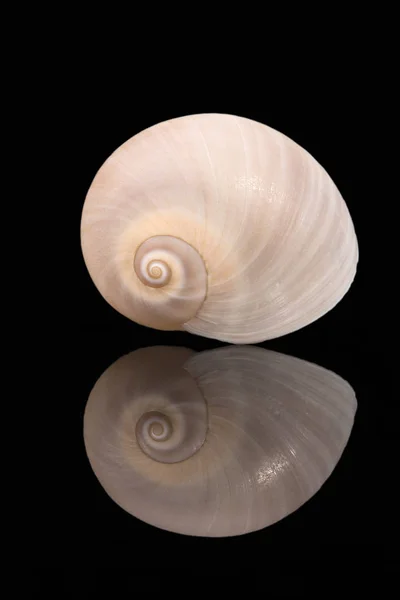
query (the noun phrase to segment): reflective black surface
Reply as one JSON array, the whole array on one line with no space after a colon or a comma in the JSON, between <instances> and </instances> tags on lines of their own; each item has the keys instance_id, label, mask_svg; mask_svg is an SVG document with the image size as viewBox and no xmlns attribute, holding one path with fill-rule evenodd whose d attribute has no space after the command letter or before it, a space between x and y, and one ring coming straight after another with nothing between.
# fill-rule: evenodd
<instances>
[{"instance_id":1,"label":"reflective black surface","mask_svg":"<svg viewBox=\"0 0 400 600\"><path fill-rule=\"evenodd\" d=\"M74 346L69 357L69 365L59 373L70 381L73 394L62 406L69 427L65 438L68 442L69 476L64 481L64 496L55 501L54 527L64 520L67 524L65 539L72 543L76 554L89 561L97 557L106 562L132 565L165 564L172 568L193 566L193 560L217 561L222 552L229 559L242 555L251 562L297 558L310 562L321 556L345 556L347 551L361 553L372 548L385 555L393 519L394 504L388 463L392 460L398 428L394 417L393 354L385 344L384 329L376 285L377 261L371 238L374 216L360 194L359 182L365 175L364 167L356 157L360 145L359 130L343 112L319 118L310 110L301 116L295 112L258 112L228 105L176 107L171 111L148 113L144 116L128 110L100 120L83 101L81 112L84 124L80 133L79 172L75 201L75 247L79 247L79 218L86 192L96 171L111 152L125 140L146 127L165 119L197 112L230 112L261 121L283 132L308 150L328 171L345 199L353 219L360 247L360 259L356 278L349 292L332 311L308 327L281 338L265 342L259 346L308 360L333 371L348 381L356 393L358 408L353 430L346 449L336 468L319 492L299 510L271 527L242 537L226 539L201 539L182 536L157 529L134 518L119 508L106 494L93 473L86 456L82 434L84 409L91 389L103 371L121 356L138 348L156 345L177 345L200 351L225 346L219 342L182 333L155 331L132 323L117 313L103 300L91 281L78 250L74 267L78 281L78 313L74 321Z\"/></svg>"}]
</instances>

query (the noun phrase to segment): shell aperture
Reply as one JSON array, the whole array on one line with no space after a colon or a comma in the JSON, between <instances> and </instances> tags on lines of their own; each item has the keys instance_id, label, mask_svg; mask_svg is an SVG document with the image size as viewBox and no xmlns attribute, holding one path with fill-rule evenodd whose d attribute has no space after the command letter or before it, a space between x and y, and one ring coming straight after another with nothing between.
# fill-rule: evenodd
<instances>
[{"instance_id":1,"label":"shell aperture","mask_svg":"<svg viewBox=\"0 0 400 600\"><path fill-rule=\"evenodd\" d=\"M92 389L84 414L84 438L87 455L94 473L109 496L128 513L159 528L187 535L218 537L239 535L264 528L284 518L295 511L315 494L333 471L349 439L357 407L354 391L348 383L332 372L306 361L253 346L225 347L199 353L184 348L159 346L137 350L119 359L103 373Z\"/></svg>"},{"instance_id":2,"label":"shell aperture","mask_svg":"<svg viewBox=\"0 0 400 600\"><path fill-rule=\"evenodd\" d=\"M159 330L184 330L206 337L238 344L251 344L291 333L315 321L333 308L347 292L355 276L358 259L358 244L351 216L339 191L326 171L307 151L283 134L261 123L241 117L223 114L197 114L174 119L155 125L133 136L112 153L96 174L85 199L81 222L81 240L83 256L90 275L99 291L111 306L133 321Z\"/></svg>"}]
</instances>

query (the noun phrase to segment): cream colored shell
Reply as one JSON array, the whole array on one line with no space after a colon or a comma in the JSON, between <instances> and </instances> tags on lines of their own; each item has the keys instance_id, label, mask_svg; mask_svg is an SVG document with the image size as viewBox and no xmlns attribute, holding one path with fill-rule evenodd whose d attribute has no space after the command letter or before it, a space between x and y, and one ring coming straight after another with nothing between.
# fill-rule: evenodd
<instances>
[{"instance_id":1,"label":"cream colored shell","mask_svg":"<svg viewBox=\"0 0 400 600\"><path fill-rule=\"evenodd\" d=\"M170 120L146 129L126 142L109 157L97 173L86 197L81 222L81 236L83 255L90 274L99 291L116 310L140 324L164 330L184 330L207 337L235 343L255 343L292 332L316 320L335 306L347 291L355 276L358 253L357 241L352 221L345 203L330 177L312 156L289 138L268 126L242 117L220 114L200 114Z\"/></svg>"},{"instance_id":2,"label":"cream colored shell","mask_svg":"<svg viewBox=\"0 0 400 600\"><path fill-rule=\"evenodd\" d=\"M160 528L183 534L214 537L239 535L269 526L296 510L315 494L331 473L345 448L352 428L357 405L353 389L341 377L314 364L257 347L231 346L197 354L189 349L162 347L140 349L119 359L103 373L91 392L84 415L84 440L89 461L99 481L113 500L131 515Z\"/></svg>"}]
</instances>

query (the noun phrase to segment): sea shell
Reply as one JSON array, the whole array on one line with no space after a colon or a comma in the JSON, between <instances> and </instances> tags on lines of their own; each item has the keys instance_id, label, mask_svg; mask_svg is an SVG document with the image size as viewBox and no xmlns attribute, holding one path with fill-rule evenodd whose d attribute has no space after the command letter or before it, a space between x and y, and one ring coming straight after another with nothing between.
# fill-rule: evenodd
<instances>
[{"instance_id":1,"label":"sea shell","mask_svg":"<svg viewBox=\"0 0 400 600\"><path fill-rule=\"evenodd\" d=\"M295 511L316 493L335 467L349 439L357 407L354 391L341 377L323 368L299 359L252 346L230 346L200 353L183 348L159 347L140 349L119 359L103 373L92 390L84 413L84 438L88 459L99 481L111 498L128 513L156 527L183 534L213 537L240 535L267 527Z\"/></svg>"},{"instance_id":2,"label":"sea shell","mask_svg":"<svg viewBox=\"0 0 400 600\"><path fill-rule=\"evenodd\" d=\"M242 117L220 114L200 114L173 119L153 126L130 138L108 158L94 178L84 204L81 223L82 252L90 275L101 294L117 311L140 324L162 330L184 330L203 336L237 344L255 343L295 331L314 321L332 309L347 292L355 276L358 257L358 245L351 217L342 196L328 174L309 153L283 134L265 125Z\"/></svg>"}]
</instances>

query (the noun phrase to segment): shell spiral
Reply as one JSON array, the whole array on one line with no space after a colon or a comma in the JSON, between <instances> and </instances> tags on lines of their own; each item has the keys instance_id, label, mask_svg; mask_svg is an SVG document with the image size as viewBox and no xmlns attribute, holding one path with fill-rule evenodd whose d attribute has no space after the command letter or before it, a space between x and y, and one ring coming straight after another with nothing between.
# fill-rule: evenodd
<instances>
[{"instance_id":1,"label":"shell spiral","mask_svg":"<svg viewBox=\"0 0 400 600\"><path fill-rule=\"evenodd\" d=\"M142 359L147 363L146 358L152 362L144 370L142 381L146 391L139 396L136 390L136 384L137 373L135 368L131 373L135 379L135 402L129 402L129 408L133 410L131 419L136 422L135 433L137 444L146 455L157 462L166 463L177 463L187 460L201 448L206 438L207 426L207 405L200 390L193 379L182 367L182 358L186 359L193 353L179 349L175 349L166 356L167 352L163 347L154 350L141 351ZM126 362L129 364L130 356Z\"/></svg>"},{"instance_id":2,"label":"shell spiral","mask_svg":"<svg viewBox=\"0 0 400 600\"><path fill-rule=\"evenodd\" d=\"M351 217L342 196L328 174L309 153L283 134L265 125L245 118L220 114L201 114L173 119L153 126L134 136L113 152L96 174L85 199L81 223L82 252L90 275L101 294L120 313L141 324L163 330L184 330L203 336L240 344L255 343L290 333L316 320L334 307L347 292L355 276L358 257L358 245Z\"/></svg>"},{"instance_id":3,"label":"shell spiral","mask_svg":"<svg viewBox=\"0 0 400 600\"><path fill-rule=\"evenodd\" d=\"M214 537L238 535L266 527L295 511L318 491L334 469L349 439L357 406L355 395L349 384L335 374L318 366L296 358L250 346L234 346L198 353L182 348L157 347L137 350L119 359L107 369L93 387L84 414L84 441L89 461L99 481L113 500L130 514L157 527L184 534Z\"/></svg>"},{"instance_id":4,"label":"shell spiral","mask_svg":"<svg viewBox=\"0 0 400 600\"><path fill-rule=\"evenodd\" d=\"M195 316L205 299L207 288L207 274L203 260L194 248L184 241L176 237L170 236L155 236L149 238L140 245L136 252L134 260L134 270L138 278L144 286L142 293L147 295L149 300L152 304L152 323L158 322L161 329L179 329L181 324ZM147 288L157 288L157 293L153 290ZM159 291L164 291L161 296Z\"/></svg>"}]
</instances>

